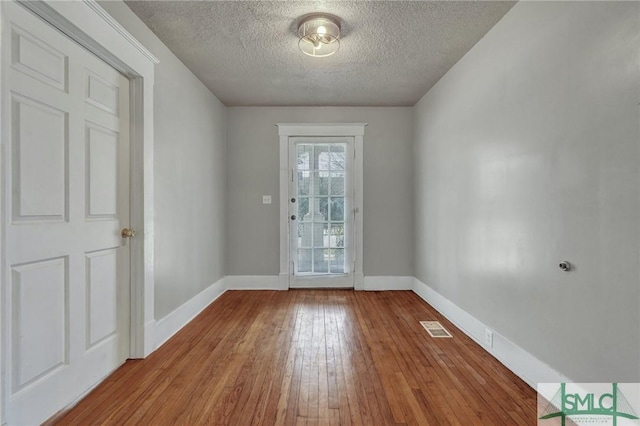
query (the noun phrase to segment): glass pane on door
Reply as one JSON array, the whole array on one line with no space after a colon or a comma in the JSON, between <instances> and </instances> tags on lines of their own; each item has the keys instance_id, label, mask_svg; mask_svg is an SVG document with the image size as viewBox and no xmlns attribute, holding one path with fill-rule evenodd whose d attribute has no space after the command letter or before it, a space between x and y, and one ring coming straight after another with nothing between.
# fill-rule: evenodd
<instances>
[{"instance_id":1,"label":"glass pane on door","mask_svg":"<svg viewBox=\"0 0 640 426\"><path fill-rule=\"evenodd\" d=\"M345 203L346 173L346 143L310 144L300 143L296 145L295 195L298 205L297 226L296 273L300 275L318 275L345 274L347 270L344 252L345 248L346 207Z\"/></svg>"}]
</instances>

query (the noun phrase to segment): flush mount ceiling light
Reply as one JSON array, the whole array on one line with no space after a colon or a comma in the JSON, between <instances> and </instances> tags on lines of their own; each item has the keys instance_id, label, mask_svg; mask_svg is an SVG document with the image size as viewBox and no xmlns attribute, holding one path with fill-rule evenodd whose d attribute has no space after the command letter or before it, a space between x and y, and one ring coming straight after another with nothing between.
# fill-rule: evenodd
<instances>
[{"instance_id":1,"label":"flush mount ceiling light","mask_svg":"<svg viewBox=\"0 0 640 426\"><path fill-rule=\"evenodd\" d=\"M337 20L333 17L322 14L316 14L305 18L301 22L298 29L298 34L300 38L299 45L301 51L307 55L315 57L324 57L329 56L337 52L340 46L340 28Z\"/></svg>"}]
</instances>

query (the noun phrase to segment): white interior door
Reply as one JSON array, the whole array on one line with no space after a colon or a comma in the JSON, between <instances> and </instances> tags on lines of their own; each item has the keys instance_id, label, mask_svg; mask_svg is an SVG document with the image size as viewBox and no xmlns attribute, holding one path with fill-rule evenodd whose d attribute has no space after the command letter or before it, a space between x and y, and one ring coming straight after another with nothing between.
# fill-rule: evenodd
<instances>
[{"instance_id":1,"label":"white interior door","mask_svg":"<svg viewBox=\"0 0 640 426\"><path fill-rule=\"evenodd\" d=\"M353 179L354 137L289 137L289 148L291 181L289 193L290 215L289 219L290 231L291 287L341 287L352 288L354 284L353 270L354 248Z\"/></svg>"},{"instance_id":2,"label":"white interior door","mask_svg":"<svg viewBox=\"0 0 640 426\"><path fill-rule=\"evenodd\" d=\"M71 402L125 361L129 352L129 243L121 237L120 230L129 224L129 84L126 78L14 2L3 2L2 43L2 132L4 180L3 214L6 243L2 275L5 294L3 338L5 378L5 418L8 424L38 424Z\"/></svg>"}]
</instances>

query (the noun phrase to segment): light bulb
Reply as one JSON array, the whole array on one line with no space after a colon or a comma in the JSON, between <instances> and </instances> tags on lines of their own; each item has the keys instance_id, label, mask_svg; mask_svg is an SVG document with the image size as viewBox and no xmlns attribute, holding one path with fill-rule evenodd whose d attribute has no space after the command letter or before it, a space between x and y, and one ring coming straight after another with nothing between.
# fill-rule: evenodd
<instances>
[{"instance_id":1,"label":"light bulb","mask_svg":"<svg viewBox=\"0 0 640 426\"><path fill-rule=\"evenodd\" d=\"M321 35L327 34L326 33L326 28L323 26L319 26L317 29L317 33Z\"/></svg>"}]
</instances>

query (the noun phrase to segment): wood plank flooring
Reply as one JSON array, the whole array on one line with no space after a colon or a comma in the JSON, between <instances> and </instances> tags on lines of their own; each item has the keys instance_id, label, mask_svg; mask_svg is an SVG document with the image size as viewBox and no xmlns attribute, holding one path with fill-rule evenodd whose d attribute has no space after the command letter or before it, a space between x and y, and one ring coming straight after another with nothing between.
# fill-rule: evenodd
<instances>
[{"instance_id":1,"label":"wood plank flooring","mask_svg":"<svg viewBox=\"0 0 640 426\"><path fill-rule=\"evenodd\" d=\"M357 292L345 290L291 290L286 292L268 291L228 291L146 360L129 360L72 409L56 417L50 424L69 425L105 424L184 425L212 424L229 425L496 425L536 424L536 393L412 292ZM454 339L433 339L418 322L422 320L439 320L453 335Z\"/></svg>"}]
</instances>

